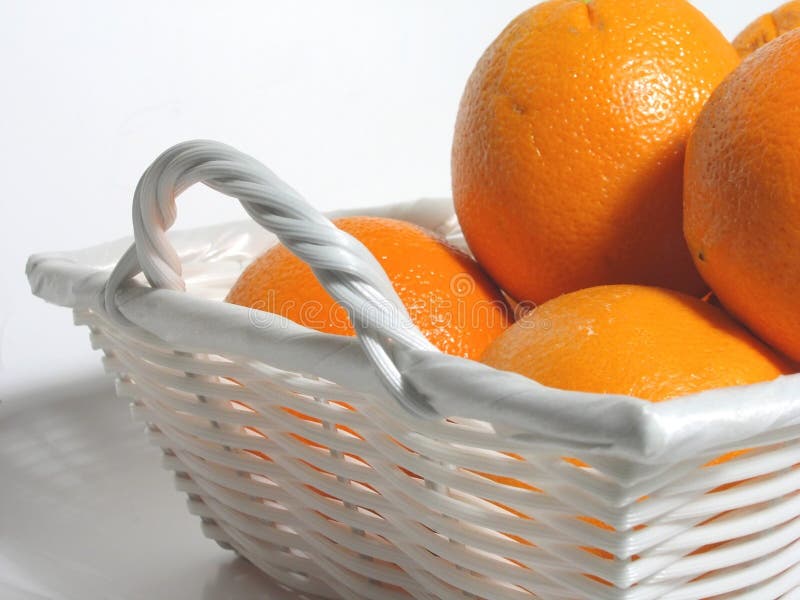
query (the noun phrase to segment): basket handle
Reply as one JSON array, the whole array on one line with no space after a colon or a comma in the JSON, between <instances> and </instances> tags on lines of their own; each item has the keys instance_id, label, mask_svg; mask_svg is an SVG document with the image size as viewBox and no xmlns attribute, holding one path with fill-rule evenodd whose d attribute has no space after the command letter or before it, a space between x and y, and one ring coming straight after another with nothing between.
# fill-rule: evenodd
<instances>
[{"instance_id":1,"label":"basket handle","mask_svg":"<svg viewBox=\"0 0 800 600\"><path fill-rule=\"evenodd\" d=\"M396 399L415 414L429 417L436 414L422 396L408 389L397 366L396 355L401 348L438 352L413 323L387 276L374 256L356 239L338 228L263 164L228 145L213 141L197 140L177 144L160 155L141 177L134 194L133 206L134 244L122 257L110 276L104 292L104 303L107 311L117 322L128 323L115 304L115 295L120 286L142 272L153 288L185 290L179 256L165 235L176 219L176 197L196 183L203 183L215 190L238 199L246 211L258 224L275 234L288 249L309 265L324 288L346 309L366 354L377 368L382 382Z\"/></svg>"},{"instance_id":2,"label":"basket handle","mask_svg":"<svg viewBox=\"0 0 800 600\"><path fill-rule=\"evenodd\" d=\"M176 219L176 197L195 183L203 183L217 191L238 199L250 216L311 267L321 284L347 311L365 353L374 366L383 385L403 408L417 416L433 420L445 416L476 418L503 428L509 437L530 438L564 447L602 449L610 453L632 456L656 456L664 452L665 434L647 402L624 396L578 393L548 388L522 376L493 369L485 365L439 352L416 328L378 261L358 240L340 230L260 162L222 143L202 140L181 143L164 152L144 173L135 190L133 206L134 243L123 255L106 282L100 307L119 324L131 324L116 305L118 290L142 272L152 287L183 291L180 258L165 234Z\"/></svg>"}]
</instances>

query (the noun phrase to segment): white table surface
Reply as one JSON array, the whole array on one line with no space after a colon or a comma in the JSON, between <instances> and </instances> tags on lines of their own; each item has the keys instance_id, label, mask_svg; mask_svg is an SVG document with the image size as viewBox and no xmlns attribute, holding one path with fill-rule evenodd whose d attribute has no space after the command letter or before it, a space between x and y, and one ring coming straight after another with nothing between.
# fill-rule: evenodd
<instances>
[{"instance_id":1,"label":"white table surface","mask_svg":"<svg viewBox=\"0 0 800 600\"><path fill-rule=\"evenodd\" d=\"M0 526L0 600L288 599L248 565L201 537L197 520L187 514L178 494L122 402L116 401L82 330L72 326L69 312L32 298L22 273L26 257L33 252L79 248L130 234L130 195L141 172L162 149L185 138L210 137L231 143L263 160L322 210L449 195L449 149L457 105L467 76L484 48L512 17L531 5L533 0L376 2L369 0L196 1L113 3L87 0L75 2L0 2L0 51L5 83L0 101L4 122L0 158L3 218L0 222ZM204 190L190 190L180 204L179 226L194 226L241 218L241 207ZM774 3L761 0L695 0L729 37Z\"/></svg>"},{"instance_id":2,"label":"white table surface","mask_svg":"<svg viewBox=\"0 0 800 600\"><path fill-rule=\"evenodd\" d=\"M200 534L200 520L186 512L184 495L174 491L171 474L159 467L160 451L144 443L143 427L129 418L126 402L114 398L111 378L102 376L67 381L0 405L0 600L246 600L261 599L288 600L295 596L283 591L249 564Z\"/></svg>"}]
</instances>

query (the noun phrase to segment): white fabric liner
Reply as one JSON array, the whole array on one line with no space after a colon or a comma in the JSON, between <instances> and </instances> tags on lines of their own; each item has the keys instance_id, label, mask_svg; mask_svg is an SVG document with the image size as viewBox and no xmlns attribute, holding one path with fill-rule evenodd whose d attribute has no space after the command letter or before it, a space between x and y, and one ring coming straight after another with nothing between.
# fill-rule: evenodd
<instances>
[{"instance_id":1,"label":"white fabric liner","mask_svg":"<svg viewBox=\"0 0 800 600\"><path fill-rule=\"evenodd\" d=\"M481 364L427 349L411 348L392 356L405 386L424 399L435 413L423 418L464 417L490 422L498 432L521 440L618 457L642 463L674 463L697 454L745 446L756 438L800 425L800 375L785 376L767 383L709 391L656 404L630 397L578 393L548 388L519 375L494 370ZM180 256L188 292L150 288L142 277L123 286L115 296L116 306L125 319L173 345L187 351L237 356L259 360L285 370L311 374L358 391L368 392L393 402L358 339L314 332L273 314L254 325L249 309L220 302L235 277L254 256L276 241L274 237L249 220L169 234L169 238ZM110 271L132 242L129 238L78 251L37 254L28 259L27 274L33 293L48 302L74 308L105 311L103 296ZM414 202L331 214L370 214L405 219L436 230L453 224L453 212L450 200L420 200Z\"/></svg>"}]
</instances>

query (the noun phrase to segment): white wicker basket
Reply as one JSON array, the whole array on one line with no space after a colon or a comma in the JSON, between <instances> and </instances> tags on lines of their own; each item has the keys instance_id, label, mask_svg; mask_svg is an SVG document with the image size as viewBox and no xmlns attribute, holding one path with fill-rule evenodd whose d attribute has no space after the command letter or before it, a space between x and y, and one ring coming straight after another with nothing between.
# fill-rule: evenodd
<instances>
[{"instance_id":1,"label":"white wicker basket","mask_svg":"<svg viewBox=\"0 0 800 600\"><path fill-rule=\"evenodd\" d=\"M376 261L362 246L332 225L262 165L228 147L211 142L189 142L165 152L142 177L134 199L135 246L123 241L81 252L31 256L27 272L35 295L75 309L76 323L89 326L93 346L103 350L106 368L118 375L118 395L131 399L134 414L145 422L151 441L163 449L165 467L174 471L178 489L187 493L189 509L201 517L206 535L231 548L304 597L389 600L407 598L521 600L532 599L773 598L793 596L800 582L800 380L795 376L760 385L715 391L662 403L550 390L522 377L436 352L413 326ZM255 225L242 223L165 236L175 217L174 196L199 181L240 200L249 214L312 266L323 285L350 311L358 339L312 332L282 318L219 302L244 266L274 240ZM454 223L449 202L423 202L371 211L436 227ZM707 467L712 458L739 448L752 449L730 461ZM182 293L181 262L189 293ZM578 457L587 467L563 459Z\"/></svg>"}]
</instances>

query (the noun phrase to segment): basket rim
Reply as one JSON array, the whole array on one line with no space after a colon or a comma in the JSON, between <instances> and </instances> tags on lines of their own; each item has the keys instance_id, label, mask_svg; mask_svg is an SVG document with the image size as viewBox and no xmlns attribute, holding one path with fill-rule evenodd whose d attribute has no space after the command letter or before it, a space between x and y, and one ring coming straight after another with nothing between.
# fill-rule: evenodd
<instances>
[{"instance_id":1,"label":"basket rim","mask_svg":"<svg viewBox=\"0 0 800 600\"><path fill-rule=\"evenodd\" d=\"M549 443L564 450L576 449L647 463L671 462L700 453L722 450L773 431L800 426L800 402L792 400L800 395L800 373L767 382L707 391L654 404L634 397L602 395L606 405L597 414L597 429L608 429L605 434L586 437L586 429L556 428ZM166 343L196 352L228 354L261 361L288 371L312 374L367 394L385 395L385 390L357 340L311 330L271 313L269 320L254 329L250 309L175 291L134 284L121 291L118 306L128 319ZM111 268L133 239L128 237L74 251L38 253L28 259L26 271L33 294L53 304L78 309L102 310L101 296ZM482 419L495 424L497 432L520 440L541 438L549 432L547 424L529 428L523 418L542 419L542 413L531 413L521 390L507 391L489 406L475 412L446 399L437 405L441 415ZM433 229L453 218L452 200L439 198L329 212L328 217L358 214L399 218ZM169 236L178 249L203 241L208 246L223 244L232 230L267 241L276 239L251 221L245 220L176 231ZM413 375L414 387L423 394L437 396L437 358L422 350L412 353L405 370ZM462 358L465 364L464 378L456 383L463 394L491 392L481 374L472 372L478 364L484 374L495 369ZM559 419L574 411L564 410L563 400L585 399L585 394L538 386L558 408ZM625 422L608 424L608 411ZM519 376L527 388L532 380ZM346 370L346 381L339 375Z\"/></svg>"}]
</instances>

